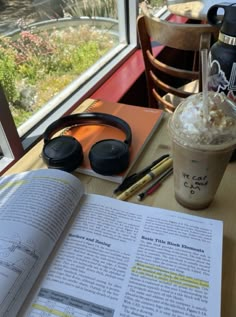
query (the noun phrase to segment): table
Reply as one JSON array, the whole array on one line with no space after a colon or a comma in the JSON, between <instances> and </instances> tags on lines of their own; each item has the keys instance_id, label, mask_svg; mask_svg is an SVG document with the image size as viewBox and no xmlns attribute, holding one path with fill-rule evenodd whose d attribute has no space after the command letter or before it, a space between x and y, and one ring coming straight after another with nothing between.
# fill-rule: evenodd
<instances>
[{"instance_id":1,"label":"table","mask_svg":"<svg viewBox=\"0 0 236 317\"><path fill-rule=\"evenodd\" d=\"M236 161L229 164L214 200L210 207L201 211L192 211L183 207L177 203L174 197L173 176L169 177L158 190L155 194L151 195L141 202L138 201L135 196L128 200L138 204L143 204L168 209L174 210L195 215L223 220L224 224L223 257L222 290L222 313L221 317L235 317L236 315L236 222L235 198L236 192ZM170 152L170 142L166 127L169 114L166 113L158 129L147 146L145 151L134 167L133 171L139 170L148 165L151 161L164 154ZM40 158L43 142L41 141L4 174L7 175L24 171L37 169L46 167L41 158ZM109 196L113 196L113 190L117 184L94 177L74 173L83 183L88 193L94 193ZM75 112L80 112L87 102L91 103L92 99L87 99Z\"/></svg>"},{"instance_id":2,"label":"table","mask_svg":"<svg viewBox=\"0 0 236 317\"><path fill-rule=\"evenodd\" d=\"M217 4L224 2L219 0L215 1L211 0L204 0L198 1L192 0L194 1L173 0L167 0L167 3L168 9L171 13L182 16L192 19L201 20L207 20L207 14L208 10L212 5ZM230 0L227 1L227 3L234 3L234 1Z\"/></svg>"}]
</instances>

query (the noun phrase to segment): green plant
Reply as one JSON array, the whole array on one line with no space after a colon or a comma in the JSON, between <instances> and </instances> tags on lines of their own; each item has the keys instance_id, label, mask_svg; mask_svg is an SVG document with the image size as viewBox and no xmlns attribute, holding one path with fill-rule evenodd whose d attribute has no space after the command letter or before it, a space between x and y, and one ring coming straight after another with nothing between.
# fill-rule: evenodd
<instances>
[{"instance_id":1,"label":"green plant","mask_svg":"<svg viewBox=\"0 0 236 317\"><path fill-rule=\"evenodd\" d=\"M11 41L7 38L1 37L0 40L0 82L3 87L4 90L7 98L9 102L13 103L17 98L18 96L17 90L15 85L16 71L15 54L13 49L9 46L8 45Z\"/></svg>"},{"instance_id":2,"label":"green plant","mask_svg":"<svg viewBox=\"0 0 236 317\"><path fill-rule=\"evenodd\" d=\"M35 84L42 73L49 73L48 66L50 63L51 58L54 54L55 48L46 31L39 34L36 34L30 31L22 31L17 39L12 41L11 46L14 47L16 54L15 58L18 67L16 68L21 76L28 79L29 83Z\"/></svg>"}]
</instances>

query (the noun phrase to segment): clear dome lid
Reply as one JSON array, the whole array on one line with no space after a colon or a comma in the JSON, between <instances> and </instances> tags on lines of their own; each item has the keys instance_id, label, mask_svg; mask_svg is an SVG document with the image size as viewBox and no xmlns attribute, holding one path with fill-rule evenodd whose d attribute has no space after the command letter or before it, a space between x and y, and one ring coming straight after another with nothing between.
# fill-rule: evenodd
<instances>
[{"instance_id":1,"label":"clear dome lid","mask_svg":"<svg viewBox=\"0 0 236 317\"><path fill-rule=\"evenodd\" d=\"M197 147L208 148L211 146L215 148L222 148L222 145L226 146L236 146L236 105L222 93L208 92L207 101L208 99L207 115L203 106L203 94L201 93L193 95L185 99L178 106L169 121L169 131L176 142L192 147L198 146Z\"/></svg>"}]
</instances>

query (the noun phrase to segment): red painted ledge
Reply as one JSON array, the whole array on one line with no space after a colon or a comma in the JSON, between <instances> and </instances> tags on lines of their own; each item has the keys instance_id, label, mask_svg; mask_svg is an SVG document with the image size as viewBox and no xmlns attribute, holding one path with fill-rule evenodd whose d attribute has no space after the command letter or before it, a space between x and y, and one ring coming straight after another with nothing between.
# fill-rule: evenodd
<instances>
[{"instance_id":1,"label":"red painted ledge","mask_svg":"<svg viewBox=\"0 0 236 317\"><path fill-rule=\"evenodd\" d=\"M132 86L135 82L144 72L144 65L142 53L141 49L137 49L107 80L90 96L90 98L97 99L102 99L113 102L118 102ZM186 23L187 19L179 16L171 15L167 21L178 23ZM153 49L156 55L163 49L163 46L158 46Z\"/></svg>"}]
</instances>

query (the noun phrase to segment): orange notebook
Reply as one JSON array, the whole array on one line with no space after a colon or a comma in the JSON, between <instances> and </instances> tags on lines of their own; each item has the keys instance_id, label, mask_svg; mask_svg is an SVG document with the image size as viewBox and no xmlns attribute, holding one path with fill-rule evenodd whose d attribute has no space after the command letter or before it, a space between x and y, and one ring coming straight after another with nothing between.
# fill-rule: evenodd
<instances>
[{"instance_id":1,"label":"orange notebook","mask_svg":"<svg viewBox=\"0 0 236 317\"><path fill-rule=\"evenodd\" d=\"M102 100L95 100L89 99L79 107L79 112L101 112L114 115L123 119L130 125L132 132L132 143L130 149L130 161L129 166L126 171L119 175L107 176L101 175L93 171L91 168L88 156L89 151L93 144L104 139L118 139L123 141L125 138L125 134L117 128L103 125L88 125L77 127L73 127L66 131L66 133L75 137L82 145L84 154L84 159L83 164L75 171L85 174L112 181L116 183L121 183L127 175L139 157L141 153L161 121L163 111L159 109L154 109L136 106L110 102Z\"/></svg>"}]
</instances>

